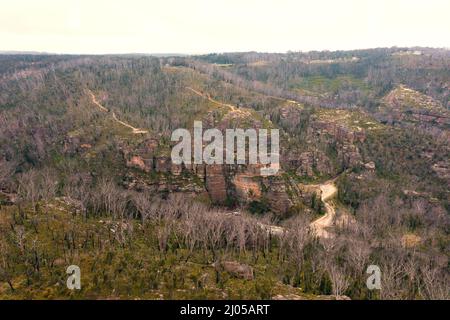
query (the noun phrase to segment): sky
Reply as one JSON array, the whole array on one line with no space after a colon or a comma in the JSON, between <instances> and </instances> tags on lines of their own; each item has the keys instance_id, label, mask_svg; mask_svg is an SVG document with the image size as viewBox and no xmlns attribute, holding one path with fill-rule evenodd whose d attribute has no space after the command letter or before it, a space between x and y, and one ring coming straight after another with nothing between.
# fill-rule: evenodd
<instances>
[{"instance_id":1,"label":"sky","mask_svg":"<svg viewBox=\"0 0 450 320\"><path fill-rule=\"evenodd\" d=\"M257 51L272 52L355 49L398 46L422 46L450 48L450 0L444 0L293 0L107 0L0 0L0 51L34 51L58 53L100 54L107 53L180 53L195 54L213 52Z\"/></svg>"}]
</instances>

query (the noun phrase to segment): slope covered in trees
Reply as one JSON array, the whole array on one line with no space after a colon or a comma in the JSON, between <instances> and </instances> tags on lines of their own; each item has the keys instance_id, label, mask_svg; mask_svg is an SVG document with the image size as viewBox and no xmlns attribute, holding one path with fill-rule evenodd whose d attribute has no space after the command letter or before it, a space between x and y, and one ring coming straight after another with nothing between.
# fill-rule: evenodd
<instances>
[{"instance_id":1,"label":"slope covered in trees","mask_svg":"<svg viewBox=\"0 0 450 320\"><path fill-rule=\"evenodd\" d=\"M448 298L450 143L448 120L449 51L425 48L393 48L355 51L270 54L252 52L179 57L105 56L0 55L0 297L43 298L262 298L327 298L346 295L353 299ZM192 128L194 120L202 121L205 128L280 128L281 171L273 177L261 177L253 165L173 165L170 159L171 133L178 128ZM81 266L86 283L80 292L70 292L65 288L66 266L73 264ZM379 265L383 274L382 291L370 291L365 287L366 269L369 264ZM321 237L310 226L326 212L329 205L334 211L331 225L323 230L330 237ZM338 194L323 202L321 185L332 178Z\"/></svg>"}]
</instances>

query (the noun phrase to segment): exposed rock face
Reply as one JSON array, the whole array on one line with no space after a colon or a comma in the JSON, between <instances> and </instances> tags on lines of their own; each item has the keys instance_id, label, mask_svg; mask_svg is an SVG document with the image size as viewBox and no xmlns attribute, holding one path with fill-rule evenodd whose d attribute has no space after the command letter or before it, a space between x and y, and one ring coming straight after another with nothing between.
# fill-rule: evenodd
<instances>
[{"instance_id":1,"label":"exposed rock face","mask_svg":"<svg viewBox=\"0 0 450 320\"><path fill-rule=\"evenodd\" d=\"M436 163L431 166L432 170L436 173L438 177L448 182L447 183L450 187L450 160L446 160L448 161L440 161Z\"/></svg>"},{"instance_id":2,"label":"exposed rock face","mask_svg":"<svg viewBox=\"0 0 450 320\"><path fill-rule=\"evenodd\" d=\"M285 127L290 128L296 128L300 125L301 119L306 117L303 114L303 106L300 104L296 102L290 102L289 104L285 105L280 108L280 116L281 122Z\"/></svg>"},{"instance_id":3,"label":"exposed rock face","mask_svg":"<svg viewBox=\"0 0 450 320\"><path fill-rule=\"evenodd\" d=\"M286 185L280 178L274 177L268 181L269 190L266 195L269 202L270 207L276 212L283 214L287 213L289 209L293 204L293 202L290 198L288 194L288 190Z\"/></svg>"},{"instance_id":4,"label":"exposed rock face","mask_svg":"<svg viewBox=\"0 0 450 320\"><path fill-rule=\"evenodd\" d=\"M323 174L329 175L333 174L335 170L329 158L321 151L318 150L314 152L304 152L299 155L298 158L291 158L290 165L296 167L296 173L300 176L306 176L311 177L315 176L315 171Z\"/></svg>"},{"instance_id":5,"label":"exposed rock face","mask_svg":"<svg viewBox=\"0 0 450 320\"><path fill-rule=\"evenodd\" d=\"M307 210L313 203L313 195L316 191L299 187L293 181L289 181L282 177L282 170L276 176L266 177L261 176L261 165L203 165L191 164L174 165L169 156L156 154L155 151L158 147L154 140L146 141L137 150L130 150L124 147L122 151L128 167L139 169L146 173L152 173L156 174L157 179L146 181L131 172L123 183L126 188L138 190L151 190L155 192L182 192L198 194L206 192L213 203L224 204L228 199L244 205L256 200L267 204L271 211L283 217L291 213L294 206L298 206ZM298 175L314 176L317 170L322 174L332 174L335 170L328 157L320 149L313 152L303 152L298 157L292 156L289 163L297 168Z\"/></svg>"},{"instance_id":6,"label":"exposed rock face","mask_svg":"<svg viewBox=\"0 0 450 320\"><path fill-rule=\"evenodd\" d=\"M255 179L255 175L248 174L242 173L237 173L233 179L233 183L235 187L238 198L246 202L257 199L260 199L262 194L260 184Z\"/></svg>"},{"instance_id":7,"label":"exposed rock face","mask_svg":"<svg viewBox=\"0 0 450 320\"><path fill-rule=\"evenodd\" d=\"M235 277L244 279L248 280L252 280L254 279L254 275L253 268L250 266L233 261L225 261L220 263L215 266L218 270L222 270L229 273L230 274Z\"/></svg>"},{"instance_id":8,"label":"exposed rock face","mask_svg":"<svg viewBox=\"0 0 450 320\"><path fill-rule=\"evenodd\" d=\"M182 165L177 164L173 164L172 162L171 166L170 171L173 175L178 176L180 175L183 169Z\"/></svg>"},{"instance_id":9,"label":"exposed rock face","mask_svg":"<svg viewBox=\"0 0 450 320\"><path fill-rule=\"evenodd\" d=\"M343 148L338 149L338 157L341 161L341 163L344 168L348 168L358 166L362 164L362 158L359 152L359 151L358 147L352 144L345 144L341 147Z\"/></svg>"},{"instance_id":10,"label":"exposed rock face","mask_svg":"<svg viewBox=\"0 0 450 320\"><path fill-rule=\"evenodd\" d=\"M67 136L65 140L63 146L63 152L69 154L82 153L87 151L91 149L92 147L93 146L89 143L85 143L81 141L83 140L76 136Z\"/></svg>"},{"instance_id":11,"label":"exposed rock face","mask_svg":"<svg viewBox=\"0 0 450 320\"><path fill-rule=\"evenodd\" d=\"M311 177L314 176L313 165L314 167L314 156L312 152L304 152L302 153L301 153L298 159L298 161L296 161L297 168L296 173L301 176L307 176Z\"/></svg>"},{"instance_id":12,"label":"exposed rock face","mask_svg":"<svg viewBox=\"0 0 450 320\"><path fill-rule=\"evenodd\" d=\"M302 200L303 203L311 207L314 203L312 202L317 201L322 198L321 197L322 192L321 189L316 185L297 184L297 192Z\"/></svg>"},{"instance_id":13,"label":"exposed rock face","mask_svg":"<svg viewBox=\"0 0 450 320\"><path fill-rule=\"evenodd\" d=\"M150 172L151 169L152 168L147 165L146 164L142 158L143 157L137 156L132 156L130 160L126 162L127 167L131 167L138 168L146 172Z\"/></svg>"},{"instance_id":14,"label":"exposed rock face","mask_svg":"<svg viewBox=\"0 0 450 320\"><path fill-rule=\"evenodd\" d=\"M167 173L171 171L172 166L172 162L170 158L170 157L163 156L159 156L155 158L155 170L158 172L163 172Z\"/></svg>"},{"instance_id":15,"label":"exposed rock face","mask_svg":"<svg viewBox=\"0 0 450 320\"><path fill-rule=\"evenodd\" d=\"M225 175L224 170L225 166L221 165L206 165L206 176L205 180L206 184L206 188L213 202L222 203L226 200L227 196L227 186L225 180Z\"/></svg>"},{"instance_id":16,"label":"exposed rock face","mask_svg":"<svg viewBox=\"0 0 450 320\"><path fill-rule=\"evenodd\" d=\"M306 134L303 145L295 146L282 155L282 164L287 170L295 172L298 176L309 177L313 178L319 176L334 176L343 170L350 167L359 166L364 163L358 146L366 141L366 130L371 130L379 125L375 120L363 112L352 113L347 110L321 110L312 114L305 120L308 125L306 129ZM288 116L290 112L286 111L282 115Z\"/></svg>"},{"instance_id":17,"label":"exposed rock face","mask_svg":"<svg viewBox=\"0 0 450 320\"><path fill-rule=\"evenodd\" d=\"M318 176L333 176L343 169L350 167L362 165L362 157L357 145L366 141L366 134L364 130L356 126L351 128L339 123L327 121L312 117L310 124L307 130L307 134L308 150L299 153L291 152L282 158L282 163L292 170L295 170L296 174L300 176L313 177ZM346 119L343 115L340 116ZM313 148L314 145L318 147Z\"/></svg>"},{"instance_id":18,"label":"exposed rock face","mask_svg":"<svg viewBox=\"0 0 450 320\"><path fill-rule=\"evenodd\" d=\"M238 203L245 205L253 201L261 202L261 208L267 208L284 218L294 212L308 210L317 210L317 191L302 187L282 174L283 170L279 171L277 175L269 177L261 177L261 165L220 165L190 164L174 165L166 150L162 152L158 140L148 139L135 149L124 147L123 152L128 167L137 168L147 173L156 174L157 179L146 181L136 177L131 178L127 183L127 187L137 189L150 189L159 192L191 192L198 193L207 192L212 202L220 204L229 203ZM357 144L365 140L365 132L358 127L351 129L341 124L313 118L307 130L307 137L308 145L306 150L295 151L282 155L281 166L293 171L299 176L304 176L313 178L317 176L333 176L344 168L363 164ZM280 110L283 119L291 124L291 120L299 122L305 111L302 106L294 102L290 102ZM232 121L228 118L217 124L213 117L207 117L205 127L214 126L223 129L230 127L230 123L247 119L242 112L235 111L242 117L235 117ZM261 125L253 120L252 127L257 128ZM328 150L335 150L332 159Z\"/></svg>"},{"instance_id":19,"label":"exposed rock face","mask_svg":"<svg viewBox=\"0 0 450 320\"><path fill-rule=\"evenodd\" d=\"M392 90L383 100L390 105L399 109L405 108L424 109L429 110L438 109L442 108L442 104L435 100L431 97L414 90L403 85L399 85L399 86Z\"/></svg>"},{"instance_id":20,"label":"exposed rock face","mask_svg":"<svg viewBox=\"0 0 450 320\"><path fill-rule=\"evenodd\" d=\"M321 121L319 120L311 121L311 129L310 133L313 133L321 135L326 134L330 135L335 141L344 144L352 144L356 142L364 142L366 138L365 132L361 129L353 130L345 126L338 123Z\"/></svg>"},{"instance_id":21,"label":"exposed rock face","mask_svg":"<svg viewBox=\"0 0 450 320\"><path fill-rule=\"evenodd\" d=\"M376 168L376 166L374 162L372 161L369 162L364 164L364 166L367 170L372 171L374 171Z\"/></svg>"},{"instance_id":22,"label":"exposed rock face","mask_svg":"<svg viewBox=\"0 0 450 320\"><path fill-rule=\"evenodd\" d=\"M10 193L6 193L0 190L0 206L1 204L8 205L12 205L16 203L18 198L17 194Z\"/></svg>"},{"instance_id":23,"label":"exposed rock face","mask_svg":"<svg viewBox=\"0 0 450 320\"><path fill-rule=\"evenodd\" d=\"M409 88L403 85L400 85L383 98L383 102L378 115L381 120L390 123L417 123L421 125L430 125L443 128L450 126L450 112L439 102L435 100L430 96L424 94Z\"/></svg>"}]
</instances>

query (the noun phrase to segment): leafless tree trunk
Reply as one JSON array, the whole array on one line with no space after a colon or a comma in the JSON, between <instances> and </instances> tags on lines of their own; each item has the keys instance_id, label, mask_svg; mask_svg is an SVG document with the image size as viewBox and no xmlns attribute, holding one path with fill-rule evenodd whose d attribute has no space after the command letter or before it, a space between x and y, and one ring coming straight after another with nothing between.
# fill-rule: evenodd
<instances>
[{"instance_id":1,"label":"leafless tree trunk","mask_svg":"<svg viewBox=\"0 0 450 320\"><path fill-rule=\"evenodd\" d=\"M19 179L19 187L18 192L21 200L30 202L32 204L33 210L36 210L36 206L39 199L39 195L38 176L37 172L33 168L31 170L22 174Z\"/></svg>"},{"instance_id":2,"label":"leafless tree trunk","mask_svg":"<svg viewBox=\"0 0 450 320\"><path fill-rule=\"evenodd\" d=\"M336 297L342 296L348 287L350 283L348 276L345 273L343 269L339 267L335 264L331 262L330 262L327 269L329 275L332 283L333 293Z\"/></svg>"},{"instance_id":3,"label":"leafless tree trunk","mask_svg":"<svg viewBox=\"0 0 450 320\"><path fill-rule=\"evenodd\" d=\"M423 284L423 288L421 293L424 298L433 300L437 300L450 299L450 294L448 286L450 280L448 274L441 271L441 269L437 267L433 267L427 264L421 268L420 273L421 279Z\"/></svg>"}]
</instances>

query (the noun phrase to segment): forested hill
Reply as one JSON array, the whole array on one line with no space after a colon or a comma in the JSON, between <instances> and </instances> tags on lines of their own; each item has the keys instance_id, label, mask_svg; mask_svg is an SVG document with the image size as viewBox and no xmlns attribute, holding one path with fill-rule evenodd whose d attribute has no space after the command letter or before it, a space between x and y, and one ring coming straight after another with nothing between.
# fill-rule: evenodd
<instances>
[{"instance_id":1,"label":"forested hill","mask_svg":"<svg viewBox=\"0 0 450 320\"><path fill-rule=\"evenodd\" d=\"M349 297L353 299L448 298L450 202L450 51L442 49L422 48L393 48L368 50L274 54L253 52L198 55L92 55L0 54L0 258L0 297L45 298L66 298L65 269L70 264L80 265L88 283L68 296L78 298L201 298L324 299ZM179 128L192 129L194 121L202 121L204 128L280 129L280 170L275 176L262 177L256 164L177 165L171 162L172 132ZM372 263L383 268L383 291L369 291L365 285L365 268Z\"/></svg>"}]
</instances>

